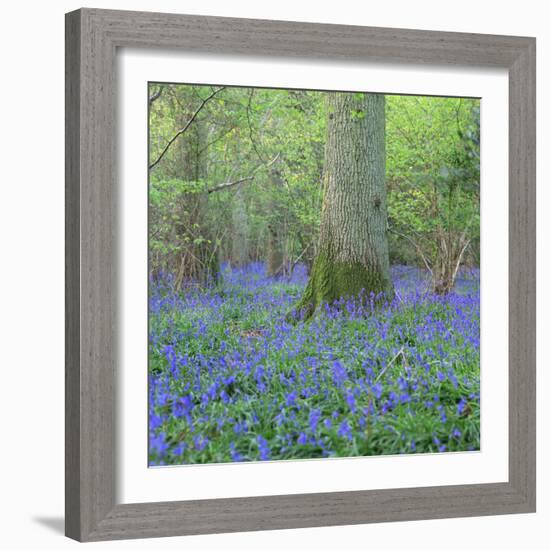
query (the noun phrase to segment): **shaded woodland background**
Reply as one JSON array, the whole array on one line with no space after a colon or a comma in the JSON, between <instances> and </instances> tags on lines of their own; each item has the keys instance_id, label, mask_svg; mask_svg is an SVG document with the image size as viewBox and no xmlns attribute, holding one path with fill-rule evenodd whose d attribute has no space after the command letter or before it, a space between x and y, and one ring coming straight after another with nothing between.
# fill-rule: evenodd
<instances>
[{"instance_id":1,"label":"shaded woodland background","mask_svg":"<svg viewBox=\"0 0 550 550\"><path fill-rule=\"evenodd\" d=\"M178 288L185 284L202 284L217 276L221 264L239 267L256 261L266 262L268 275L290 276L300 262L310 269L316 252L322 202L327 116L327 92L152 83L149 89L150 123L149 165L150 175L150 275L172 274ZM479 266L479 159L480 105L477 99L386 95L385 104L386 181L390 264L416 265L428 271L434 292L444 294L452 289L460 265Z\"/></svg>"}]
</instances>

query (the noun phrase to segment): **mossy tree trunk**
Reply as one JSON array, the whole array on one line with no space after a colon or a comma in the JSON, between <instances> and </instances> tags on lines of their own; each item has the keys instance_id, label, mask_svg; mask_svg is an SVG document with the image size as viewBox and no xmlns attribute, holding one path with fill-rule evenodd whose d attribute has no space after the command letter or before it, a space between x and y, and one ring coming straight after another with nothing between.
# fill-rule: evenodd
<instances>
[{"instance_id":1,"label":"mossy tree trunk","mask_svg":"<svg viewBox=\"0 0 550 550\"><path fill-rule=\"evenodd\" d=\"M309 280L298 309L307 318L323 303L331 303L340 298L359 295L362 291L377 294L383 292L390 299L394 293L390 275L387 233L387 214L385 180L385 101L383 95L352 93L333 93L327 95L327 136L325 153L324 190L319 241Z\"/></svg>"}]
</instances>

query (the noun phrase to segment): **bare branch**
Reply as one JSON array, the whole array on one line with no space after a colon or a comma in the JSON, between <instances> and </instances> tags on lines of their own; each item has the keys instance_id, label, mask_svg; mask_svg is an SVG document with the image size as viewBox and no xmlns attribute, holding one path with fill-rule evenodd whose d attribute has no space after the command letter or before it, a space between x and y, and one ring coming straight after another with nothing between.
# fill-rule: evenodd
<instances>
[{"instance_id":1,"label":"bare branch","mask_svg":"<svg viewBox=\"0 0 550 550\"><path fill-rule=\"evenodd\" d=\"M314 243L310 242L306 246L301 253L293 262L290 269L290 273L292 274L296 266L300 261L305 254L313 244Z\"/></svg>"},{"instance_id":2,"label":"bare branch","mask_svg":"<svg viewBox=\"0 0 550 550\"><path fill-rule=\"evenodd\" d=\"M230 182L226 182L215 186L207 190L208 194L218 191L224 190L230 188L243 182L252 180L254 179L254 175L246 177Z\"/></svg>"},{"instance_id":3,"label":"bare branch","mask_svg":"<svg viewBox=\"0 0 550 550\"><path fill-rule=\"evenodd\" d=\"M164 85L160 85L158 89L153 95L149 97L149 105L150 105L155 101L160 98L161 95L164 89Z\"/></svg>"},{"instance_id":4,"label":"bare branch","mask_svg":"<svg viewBox=\"0 0 550 550\"><path fill-rule=\"evenodd\" d=\"M263 167L267 168L269 167L277 161L280 155L280 153L276 153L278 154L270 161L267 164L258 166L255 171L256 171Z\"/></svg>"},{"instance_id":5,"label":"bare branch","mask_svg":"<svg viewBox=\"0 0 550 550\"><path fill-rule=\"evenodd\" d=\"M220 135L204 145L203 147L199 149L198 154L199 155L206 151L209 147L218 142L221 140L235 129L234 125Z\"/></svg>"},{"instance_id":6,"label":"bare branch","mask_svg":"<svg viewBox=\"0 0 550 550\"><path fill-rule=\"evenodd\" d=\"M374 382L376 384L383 376L399 356L402 356L405 361L406 357L404 351L404 347L402 346L389 362L383 368L379 373Z\"/></svg>"},{"instance_id":7,"label":"bare branch","mask_svg":"<svg viewBox=\"0 0 550 550\"><path fill-rule=\"evenodd\" d=\"M389 230L398 236L406 240L411 243L418 253L423 261L424 264L431 276L433 277L433 272L426 257L421 248L419 244L412 239L406 235L399 232L393 227L389 225Z\"/></svg>"},{"instance_id":8,"label":"bare branch","mask_svg":"<svg viewBox=\"0 0 550 550\"><path fill-rule=\"evenodd\" d=\"M165 155L168 150L172 145L181 135L185 133L194 121L198 115L207 103L217 94L226 87L219 87L212 92L208 97L203 100L201 104L193 114L184 127L179 130L168 142L158 157L154 162L149 165L150 170L156 166L162 159Z\"/></svg>"},{"instance_id":9,"label":"bare branch","mask_svg":"<svg viewBox=\"0 0 550 550\"><path fill-rule=\"evenodd\" d=\"M249 134L249 138L253 148L261 162L265 162L265 160L259 151L256 145L253 134L253 130L251 121L250 116L251 104L254 93L254 89L252 87L250 90L246 111L248 126Z\"/></svg>"},{"instance_id":10,"label":"bare branch","mask_svg":"<svg viewBox=\"0 0 550 550\"><path fill-rule=\"evenodd\" d=\"M218 191L225 190L241 183L248 181L253 180L257 171L263 168L267 168L273 164L279 157L278 153L273 159L266 164L262 164L258 166L253 170L252 174L246 177L230 182L222 183L211 188L207 190L208 194Z\"/></svg>"},{"instance_id":11,"label":"bare branch","mask_svg":"<svg viewBox=\"0 0 550 550\"><path fill-rule=\"evenodd\" d=\"M461 264L463 256L466 250L470 243L470 240L467 240L465 244L463 246L458 256L455 267L454 271L453 272L452 279L453 283L455 279Z\"/></svg>"}]
</instances>

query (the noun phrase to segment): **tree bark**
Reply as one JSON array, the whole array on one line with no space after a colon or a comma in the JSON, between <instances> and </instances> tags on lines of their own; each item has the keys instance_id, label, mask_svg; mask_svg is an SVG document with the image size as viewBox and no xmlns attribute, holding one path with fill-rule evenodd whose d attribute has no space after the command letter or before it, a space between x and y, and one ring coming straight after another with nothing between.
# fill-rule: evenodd
<instances>
[{"instance_id":1,"label":"tree bark","mask_svg":"<svg viewBox=\"0 0 550 550\"><path fill-rule=\"evenodd\" d=\"M280 236L276 226L268 225L267 229L268 233L267 248L267 275L271 277L276 276L280 272L283 265L283 254L281 249Z\"/></svg>"},{"instance_id":2,"label":"tree bark","mask_svg":"<svg viewBox=\"0 0 550 550\"><path fill-rule=\"evenodd\" d=\"M327 136L325 153L324 190L319 241L308 284L297 309L307 318L323 303L331 303L342 297L358 296L361 292L383 294L390 300L393 295L393 287L390 275L387 233L387 214L385 180L385 101L383 95L351 93L332 93L327 95Z\"/></svg>"},{"instance_id":3,"label":"tree bark","mask_svg":"<svg viewBox=\"0 0 550 550\"><path fill-rule=\"evenodd\" d=\"M201 192L184 194L181 198L181 209L182 213L180 222L176 224L177 232L176 238L180 244L179 267L176 278L176 288L180 287L184 281L189 280L203 284L217 278L219 271L219 264L213 237L208 222L208 190L206 186L207 170L207 154L204 147L208 137L208 128L204 122L197 118L180 141L176 171L177 176L185 181L204 181L204 187ZM188 113L182 113L183 120L188 119Z\"/></svg>"},{"instance_id":4,"label":"tree bark","mask_svg":"<svg viewBox=\"0 0 550 550\"><path fill-rule=\"evenodd\" d=\"M230 263L238 267L242 267L248 262L249 256L249 226L248 215L245 202L240 189L235 194L231 211L231 220L232 224L231 239L231 244Z\"/></svg>"},{"instance_id":5,"label":"tree bark","mask_svg":"<svg viewBox=\"0 0 550 550\"><path fill-rule=\"evenodd\" d=\"M280 273L283 266L284 257L283 248L283 231L281 230L282 222L282 215L280 206L277 199L283 185L283 181L276 167L270 172L271 198L269 202L269 209L267 231L267 275L271 277L275 276Z\"/></svg>"}]
</instances>

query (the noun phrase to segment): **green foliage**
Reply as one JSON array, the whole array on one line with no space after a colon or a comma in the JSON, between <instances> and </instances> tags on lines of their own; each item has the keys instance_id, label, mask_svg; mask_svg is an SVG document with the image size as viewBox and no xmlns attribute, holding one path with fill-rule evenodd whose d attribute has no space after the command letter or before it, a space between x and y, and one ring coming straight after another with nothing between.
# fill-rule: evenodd
<instances>
[{"instance_id":1,"label":"green foliage","mask_svg":"<svg viewBox=\"0 0 550 550\"><path fill-rule=\"evenodd\" d=\"M302 255L303 262L313 257L314 248L311 244L317 235L321 197L321 178L325 131L325 115L322 99L317 92L236 88L225 88L207 103L186 132L182 134L151 173L150 194L150 233L154 252L151 256L153 271L176 270L184 249L196 256L193 246L190 250L186 243L198 245L209 240L219 260L237 262L257 259L260 252L266 249L267 225L279 227L280 243L287 267L309 246L309 255ZM150 116L150 159L155 160L169 141L185 124L213 89L205 86L167 86L158 100L152 104ZM170 227L176 218L190 217L196 226L193 231L188 220L183 237ZM220 184L242 179L247 181L222 191L207 193ZM235 248L240 251L240 259L235 257Z\"/></svg>"},{"instance_id":2,"label":"green foliage","mask_svg":"<svg viewBox=\"0 0 550 550\"><path fill-rule=\"evenodd\" d=\"M387 115L386 144L387 158L388 208L391 226L394 231L391 249L393 262L408 263L409 258L401 256L403 247L408 248L413 247L418 261L422 260L434 268L442 259L445 247L459 249L468 240L471 244L469 252L472 263L477 263L479 250L479 101L470 99L405 96L387 96Z\"/></svg>"},{"instance_id":3,"label":"green foliage","mask_svg":"<svg viewBox=\"0 0 550 550\"><path fill-rule=\"evenodd\" d=\"M272 459L467 450L479 448L479 296L414 294L416 302L400 297L376 310L362 311L366 302L356 296L360 289L385 290L383 281L367 278L353 266L327 266L321 253L300 307L309 301L330 302L333 296L354 296L333 312L327 304L307 323L288 324L286 314L297 307L305 287L305 278L298 284L291 282L304 263L310 269L316 254L322 204L327 112L324 92L188 85L150 84L149 127L149 233L149 258L154 296L150 319L150 375L160 384L150 411L160 419L151 461L196 463L262 459L262 442L268 442ZM390 232L390 255L393 262L424 265L431 271L435 294L448 293L460 263L479 263L479 99L386 96L386 175ZM284 263L278 277L231 284L227 277L241 265L262 265L274 247ZM192 400L184 415L176 416L171 408L186 398ZM351 113L350 125L364 122L364 112L360 108ZM338 382L339 363L345 367L346 379ZM312 413L324 420L311 430ZM184 456L173 453L185 442ZM220 263L229 266L220 278ZM165 280L172 286L163 291Z\"/></svg>"},{"instance_id":4,"label":"green foliage","mask_svg":"<svg viewBox=\"0 0 550 550\"><path fill-rule=\"evenodd\" d=\"M163 306L150 316L150 372L155 381L152 413L160 418L152 436L161 431L169 448L162 456L151 448L150 461L168 464L226 462L234 460L289 459L479 450L480 432L479 387L479 315L478 284L475 280L468 293L443 298L426 295L379 308L376 315L365 314L356 300L350 300L339 310L322 309L309 323L288 324L283 321L285 312L296 305L296 298L303 293L303 281L289 282L259 276L246 280L246 273L226 273L218 288L161 297ZM185 414L174 414L172 404L184 399L190 400ZM258 447L258 437L269 443L269 457L262 457ZM182 454L173 453L182 443L186 446ZM312 415L319 416L312 429Z\"/></svg>"},{"instance_id":5,"label":"green foliage","mask_svg":"<svg viewBox=\"0 0 550 550\"><path fill-rule=\"evenodd\" d=\"M151 163L157 159L171 139L193 119L189 126L167 150L163 158L150 172L150 261L152 273L172 272L182 280L197 277L212 261L239 264L265 259L269 246L277 246L283 261L282 272L288 274L297 260L311 267L317 242L323 193L322 184L327 112L324 92L226 87L202 105L217 88L211 86L163 85L161 94L150 106L149 154ZM455 98L386 96L386 172L390 226L390 255L393 263L429 264L434 271L446 262L448 272L462 244L468 243L462 260L476 265L479 260L479 100ZM361 120L365 113L358 109L352 113L352 120ZM244 180L221 191L213 191L217 186ZM159 89L159 84L150 84L150 97ZM450 257L445 256L442 245L454 250ZM271 231L277 239L269 241Z\"/></svg>"}]
</instances>

